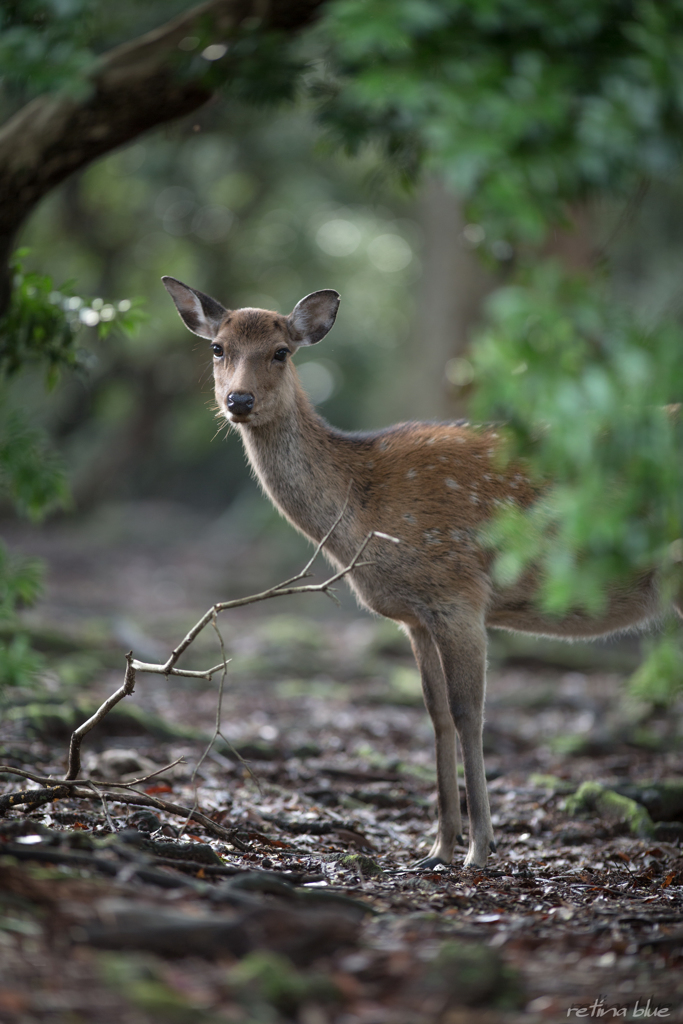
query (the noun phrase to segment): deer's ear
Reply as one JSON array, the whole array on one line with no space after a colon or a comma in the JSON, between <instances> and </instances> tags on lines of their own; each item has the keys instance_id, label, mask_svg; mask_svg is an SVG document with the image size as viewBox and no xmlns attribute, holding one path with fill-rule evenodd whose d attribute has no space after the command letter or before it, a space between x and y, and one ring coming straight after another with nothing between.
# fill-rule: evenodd
<instances>
[{"instance_id":1,"label":"deer's ear","mask_svg":"<svg viewBox=\"0 0 683 1024\"><path fill-rule=\"evenodd\" d=\"M172 298L183 321L190 331L205 339L213 340L218 332L221 323L227 311L219 302L199 291L191 288L171 277L163 276L161 280Z\"/></svg>"},{"instance_id":2,"label":"deer's ear","mask_svg":"<svg viewBox=\"0 0 683 1024\"><path fill-rule=\"evenodd\" d=\"M337 291L330 289L325 289L310 294L299 301L287 320L290 336L294 344L298 346L307 346L317 343L329 332L335 321L340 300L340 296Z\"/></svg>"}]
</instances>

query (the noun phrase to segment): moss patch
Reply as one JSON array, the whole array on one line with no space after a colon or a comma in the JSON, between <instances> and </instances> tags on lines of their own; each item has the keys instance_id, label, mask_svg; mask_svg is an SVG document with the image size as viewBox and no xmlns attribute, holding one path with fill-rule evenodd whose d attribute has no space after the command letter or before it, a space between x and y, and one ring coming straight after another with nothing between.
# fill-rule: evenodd
<instances>
[{"instance_id":1,"label":"moss patch","mask_svg":"<svg viewBox=\"0 0 683 1024\"><path fill-rule=\"evenodd\" d=\"M606 820L616 822L625 822L632 834L642 837L652 837L654 833L654 826L649 814L645 807L635 801L597 783L588 781L582 784L575 794L567 798L564 809L572 816L589 813L595 813Z\"/></svg>"}]
</instances>

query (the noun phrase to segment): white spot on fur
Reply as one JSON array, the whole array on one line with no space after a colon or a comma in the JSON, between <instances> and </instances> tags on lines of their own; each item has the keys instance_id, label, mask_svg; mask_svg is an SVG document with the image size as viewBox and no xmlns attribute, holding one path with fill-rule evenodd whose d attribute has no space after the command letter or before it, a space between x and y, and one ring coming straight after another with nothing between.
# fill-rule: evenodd
<instances>
[{"instance_id":1,"label":"white spot on fur","mask_svg":"<svg viewBox=\"0 0 683 1024\"><path fill-rule=\"evenodd\" d=\"M425 543L433 545L438 545L442 544L442 540L440 539L441 531L437 528L432 528L432 529L424 531L423 536Z\"/></svg>"},{"instance_id":2,"label":"white spot on fur","mask_svg":"<svg viewBox=\"0 0 683 1024\"><path fill-rule=\"evenodd\" d=\"M416 517L409 513L404 513L403 517L406 521L412 525L416 525L417 521Z\"/></svg>"},{"instance_id":3,"label":"white spot on fur","mask_svg":"<svg viewBox=\"0 0 683 1024\"><path fill-rule=\"evenodd\" d=\"M428 439L426 443L428 445L432 445L436 442L436 438L434 437L432 437Z\"/></svg>"},{"instance_id":4,"label":"white spot on fur","mask_svg":"<svg viewBox=\"0 0 683 1024\"><path fill-rule=\"evenodd\" d=\"M471 503L475 504L479 504L479 500L478 496L472 493L470 496L470 499Z\"/></svg>"},{"instance_id":5,"label":"white spot on fur","mask_svg":"<svg viewBox=\"0 0 683 1024\"><path fill-rule=\"evenodd\" d=\"M452 478L445 478L445 485L451 489L456 490L460 489L460 485Z\"/></svg>"},{"instance_id":6,"label":"white spot on fur","mask_svg":"<svg viewBox=\"0 0 683 1024\"><path fill-rule=\"evenodd\" d=\"M406 478L410 480L411 480L415 479L417 475L417 471L413 468L414 469L409 469L407 473L406 474Z\"/></svg>"}]
</instances>

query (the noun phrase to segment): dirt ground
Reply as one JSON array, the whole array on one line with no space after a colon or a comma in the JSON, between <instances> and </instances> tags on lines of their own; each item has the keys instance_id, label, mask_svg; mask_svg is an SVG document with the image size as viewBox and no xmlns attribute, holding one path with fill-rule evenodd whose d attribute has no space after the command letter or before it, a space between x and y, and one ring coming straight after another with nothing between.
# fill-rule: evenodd
<instances>
[{"instance_id":1,"label":"dirt ground","mask_svg":"<svg viewBox=\"0 0 683 1024\"><path fill-rule=\"evenodd\" d=\"M135 694L121 702L139 710L113 713L84 739L82 777L101 783L88 796L6 807L0 826L0 1021L10 1024L221 1022L324 1024L483 1024L603 1018L683 1020L683 862L679 811L648 805L657 824L646 834L600 804L572 816L571 796L587 780L629 796L655 791L662 779L681 779L683 751L677 714L646 719L624 696L626 671L638 653L632 644L587 648L492 644L485 748L497 852L484 870L465 870L460 849L449 869L417 870L435 832L433 739L407 643L393 626L365 617L342 592L340 609L322 596L279 599L226 614L219 624L229 658L219 737L197 769L215 727L218 683L139 674ZM3 764L42 775L62 776L70 731L122 683L126 650L147 661L163 659L197 618L217 599L255 592L305 560L303 543L265 519L257 531L231 518L216 521L178 507L114 506L85 523L61 522L39 532L7 523L8 543L45 559L49 567L46 597L25 619L45 660L39 687L5 694L0 735ZM209 628L185 659L197 670L221 660L217 637ZM208 827L178 812L115 800L134 793L206 815ZM184 762L128 790L114 790L103 781L145 777L180 757ZM0 795L24 789L20 777L1 774Z\"/></svg>"}]
</instances>

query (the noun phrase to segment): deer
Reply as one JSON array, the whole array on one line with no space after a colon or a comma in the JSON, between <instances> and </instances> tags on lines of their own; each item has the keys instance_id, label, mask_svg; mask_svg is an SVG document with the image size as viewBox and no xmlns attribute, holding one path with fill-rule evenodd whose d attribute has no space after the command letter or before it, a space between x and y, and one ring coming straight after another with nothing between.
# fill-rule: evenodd
<instances>
[{"instance_id":1,"label":"deer","mask_svg":"<svg viewBox=\"0 0 683 1024\"><path fill-rule=\"evenodd\" d=\"M528 508L539 494L518 464L501 462L499 428L447 422L407 422L371 432L344 433L327 423L313 407L300 382L291 358L298 349L320 343L335 323L341 295L334 289L323 289L304 296L288 316L254 307L230 310L211 297L168 276L161 278L187 328L211 344L217 413L239 432L250 466L266 496L295 528L318 545L336 570L348 565L368 534L379 529L400 542L392 545L375 538L347 579L360 605L397 623L409 637L421 679L424 700L435 734L438 823L436 837L428 854L415 865L422 870L452 864L456 846L464 846L457 768L456 735L460 738L469 826L465 867L484 868L490 853L496 853L485 774L483 735L488 628L566 639L593 638L644 626L661 612L656 572L647 570L610 590L603 613L593 616L578 608L561 616L546 615L535 600L539 577L531 570L514 584L502 588L492 575L493 553L481 539L482 529L504 502Z\"/></svg>"}]
</instances>

